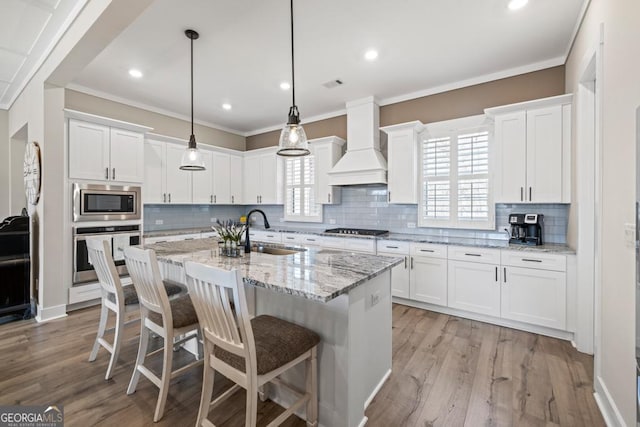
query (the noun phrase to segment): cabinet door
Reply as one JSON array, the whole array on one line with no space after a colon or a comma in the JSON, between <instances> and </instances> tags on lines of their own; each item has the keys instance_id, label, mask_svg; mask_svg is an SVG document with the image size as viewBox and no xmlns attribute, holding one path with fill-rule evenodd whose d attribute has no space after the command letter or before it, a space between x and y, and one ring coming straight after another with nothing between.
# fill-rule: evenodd
<instances>
[{"instance_id":1,"label":"cabinet door","mask_svg":"<svg viewBox=\"0 0 640 427\"><path fill-rule=\"evenodd\" d=\"M144 135L140 133L114 128L110 128L110 152L111 180L115 181L132 182L142 183L144 179Z\"/></svg>"},{"instance_id":2,"label":"cabinet door","mask_svg":"<svg viewBox=\"0 0 640 427\"><path fill-rule=\"evenodd\" d=\"M195 204L209 204L213 203L213 179L212 177L215 173L215 165L212 159L215 154L207 150L200 149L201 154L205 167L204 171L191 171L192 187L192 202Z\"/></svg>"},{"instance_id":3,"label":"cabinet door","mask_svg":"<svg viewBox=\"0 0 640 427\"><path fill-rule=\"evenodd\" d=\"M562 330L566 329L566 272L541 270L518 267L506 267L503 279L501 304L503 318L515 320Z\"/></svg>"},{"instance_id":4,"label":"cabinet door","mask_svg":"<svg viewBox=\"0 0 640 427\"><path fill-rule=\"evenodd\" d=\"M410 279L409 256L405 255L400 255L396 253L390 253L378 252L378 255L393 257L404 257L404 262L392 268L391 273L391 288L392 296L404 298L410 298Z\"/></svg>"},{"instance_id":5,"label":"cabinet door","mask_svg":"<svg viewBox=\"0 0 640 427\"><path fill-rule=\"evenodd\" d=\"M147 140L144 145L145 158L143 194L143 203L148 204L157 204L166 202L165 179L164 171L165 153L165 145L163 142Z\"/></svg>"},{"instance_id":6,"label":"cabinet door","mask_svg":"<svg viewBox=\"0 0 640 427\"><path fill-rule=\"evenodd\" d=\"M492 264L485 264L470 262L453 260L449 260L448 269L449 274L448 281L449 307L498 317L500 314L500 295L499 266Z\"/></svg>"},{"instance_id":7,"label":"cabinet door","mask_svg":"<svg viewBox=\"0 0 640 427\"><path fill-rule=\"evenodd\" d=\"M496 172L494 176L494 200L498 203L517 203L526 201L525 195L526 179L526 115L524 111L495 116L495 156Z\"/></svg>"},{"instance_id":8,"label":"cabinet door","mask_svg":"<svg viewBox=\"0 0 640 427\"><path fill-rule=\"evenodd\" d=\"M231 204L230 185L231 174L230 171L230 159L228 154L222 153L213 153L213 187L214 203L219 204Z\"/></svg>"},{"instance_id":9,"label":"cabinet door","mask_svg":"<svg viewBox=\"0 0 640 427\"><path fill-rule=\"evenodd\" d=\"M243 182L244 178L243 171L244 173L242 158L243 157L232 155L229 156L230 172L230 190L231 204L242 204L244 199L243 198Z\"/></svg>"},{"instance_id":10,"label":"cabinet door","mask_svg":"<svg viewBox=\"0 0 640 427\"><path fill-rule=\"evenodd\" d=\"M110 132L109 127L70 119L69 124L69 178L85 179L103 181L109 180L111 176L110 165L110 153L109 146Z\"/></svg>"},{"instance_id":11,"label":"cabinet door","mask_svg":"<svg viewBox=\"0 0 640 427\"><path fill-rule=\"evenodd\" d=\"M166 143L166 153L165 170L166 184L167 202L175 204L190 204L192 201L191 186L191 171L179 170L183 153L186 149L184 146Z\"/></svg>"},{"instance_id":12,"label":"cabinet door","mask_svg":"<svg viewBox=\"0 0 640 427\"><path fill-rule=\"evenodd\" d=\"M414 129L406 129L406 130L390 132L388 142L388 202L391 204L395 203L404 204L418 204L418 180L417 157L417 143Z\"/></svg>"},{"instance_id":13,"label":"cabinet door","mask_svg":"<svg viewBox=\"0 0 640 427\"><path fill-rule=\"evenodd\" d=\"M447 306L447 260L443 259L426 257L418 257L414 256L410 258L410 266L411 270L410 277L410 298L415 300L443 306Z\"/></svg>"},{"instance_id":14,"label":"cabinet door","mask_svg":"<svg viewBox=\"0 0 640 427\"><path fill-rule=\"evenodd\" d=\"M562 125L562 105L555 106L527 111L527 176L526 201L541 203L562 203L563 164Z\"/></svg>"},{"instance_id":15,"label":"cabinet door","mask_svg":"<svg viewBox=\"0 0 640 427\"><path fill-rule=\"evenodd\" d=\"M314 178L315 200L321 204L339 204L341 201L341 189L337 186L331 186L329 183L329 177L328 173L337 161L340 155L338 146L330 143L321 143L316 146L312 146L312 151L314 158L314 170L315 174Z\"/></svg>"},{"instance_id":16,"label":"cabinet door","mask_svg":"<svg viewBox=\"0 0 640 427\"><path fill-rule=\"evenodd\" d=\"M261 181L260 186L260 204L278 204L278 173L277 162L278 160L275 154L268 154L260 156Z\"/></svg>"},{"instance_id":17,"label":"cabinet door","mask_svg":"<svg viewBox=\"0 0 640 427\"><path fill-rule=\"evenodd\" d=\"M249 156L244 158L244 173L245 175L243 180L244 198L244 204L257 204L258 202L259 192L261 188L261 183L262 179L260 173L260 158L257 156Z\"/></svg>"}]
</instances>

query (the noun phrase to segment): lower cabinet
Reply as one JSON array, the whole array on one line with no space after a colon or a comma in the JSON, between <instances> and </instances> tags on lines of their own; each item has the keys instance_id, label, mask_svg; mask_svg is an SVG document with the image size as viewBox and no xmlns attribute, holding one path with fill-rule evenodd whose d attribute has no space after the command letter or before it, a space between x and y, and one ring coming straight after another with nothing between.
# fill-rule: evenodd
<instances>
[{"instance_id":1,"label":"lower cabinet","mask_svg":"<svg viewBox=\"0 0 640 427\"><path fill-rule=\"evenodd\" d=\"M566 329L566 272L558 271L551 271L536 269L510 266L503 269L501 308L501 314L503 318L559 329Z\"/></svg>"},{"instance_id":2,"label":"lower cabinet","mask_svg":"<svg viewBox=\"0 0 640 427\"><path fill-rule=\"evenodd\" d=\"M447 306L447 271L446 246L416 244L411 246L410 269L410 288L409 297L411 299L436 305Z\"/></svg>"},{"instance_id":3,"label":"lower cabinet","mask_svg":"<svg viewBox=\"0 0 640 427\"><path fill-rule=\"evenodd\" d=\"M455 260L449 260L448 265L448 289L449 307L498 317L501 315L501 294L498 265Z\"/></svg>"}]
</instances>

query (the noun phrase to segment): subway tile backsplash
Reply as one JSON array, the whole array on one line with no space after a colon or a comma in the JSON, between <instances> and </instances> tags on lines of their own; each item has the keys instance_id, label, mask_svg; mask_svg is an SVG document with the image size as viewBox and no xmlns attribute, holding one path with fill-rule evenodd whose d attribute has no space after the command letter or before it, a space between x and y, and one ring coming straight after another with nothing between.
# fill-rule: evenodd
<instances>
[{"instance_id":1,"label":"subway tile backsplash","mask_svg":"<svg viewBox=\"0 0 640 427\"><path fill-rule=\"evenodd\" d=\"M235 206L145 205L144 222L145 231L150 231L207 226L211 225L211 218L226 219L236 219L255 207L264 210L272 227L292 227L317 231L329 228L344 227L384 229L392 232L431 235L504 239L508 238L504 229L509 228L507 216L511 213L540 213L544 215L544 240L548 243L566 243L566 239L569 205L561 204L496 204L496 229L491 231L427 228L417 228L418 209L416 205L388 205L387 200L387 187L383 185L362 185L342 187L342 203L338 205L324 205L323 223L284 222L284 207L275 205ZM262 226L262 219L258 215L254 219L258 225ZM162 220L163 225L156 225L156 220Z\"/></svg>"}]
</instances>

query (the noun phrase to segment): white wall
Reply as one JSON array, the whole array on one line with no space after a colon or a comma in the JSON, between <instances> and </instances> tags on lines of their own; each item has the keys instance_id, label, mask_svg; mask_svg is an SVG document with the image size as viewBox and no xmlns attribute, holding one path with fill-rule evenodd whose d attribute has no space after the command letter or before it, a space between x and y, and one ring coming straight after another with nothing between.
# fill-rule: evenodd
<instances>
[{"instance_id":1,"label":"white wall","mask_svg":"<svg viewBox=\"0 0 640 427\"><path fill-rule=\"evenodd\" d=\"M640 103L640 26L637 21L640 14L640 3L636 0L592 0L566 65L566 92L576 92L579 83L581 62L587 53L599 39L600 25L604 27L603 61L602 73L599 77L602 90L602 130L603 154L601 159L602 171L602 294L600 302L596 301L601 311L600 338L596 340L596 361L595 384L599 399L603 399L605 412L614 425L636 425L635 393L635 295L634 276L635 266L634 249L625 244L624 223L634 223L636 156L636 127L635 112Z\"/></svg>"},{"instance_id":2,"label":"white wall","mask_svg":"<svg viewBox=\"0 0 640 427\"><path fill-rule=\"evenodd\" d=\"M0 109L0 220L10 215L10 159L8 121L8 111Z\"/></svg>"}]
</instances>

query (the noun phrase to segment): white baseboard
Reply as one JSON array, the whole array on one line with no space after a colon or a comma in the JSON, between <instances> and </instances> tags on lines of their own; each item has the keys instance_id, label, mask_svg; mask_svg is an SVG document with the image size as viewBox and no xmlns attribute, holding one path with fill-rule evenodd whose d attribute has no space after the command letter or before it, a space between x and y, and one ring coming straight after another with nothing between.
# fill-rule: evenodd
<instances>
[{"instance_id":1,"label":"white baseboard","mask_svg":"<svg viewBox=\"0 0 640 427\"><path fill-rule=\"evenodd\" d=\"M366 400L364 404L364 409L366 410L367 408L378 393L385 383L390 376L392 372L390 368L385 374L377 385L374 389L371 394Z\"/></svg>"},{"instance_id":2,"label":"white baseboard","mask_svg":"<svg viewBox=\"0 0 640 427\"><path fill-rule=\"evenodd\" d=\"M359 423L358 427L363 427L367 424L368 420L368 417L364 416L360 423Z\"/></svg>"},{"instance_id":3,"label":"white baseboard","mask_svg":"<svg viewBox=\"0 0 640 427\"><path fill-rule=\"evenodd\" d=\"M609 427L626 427L627 425L618 409L601 377L597 376L594 382L595 387L594 397L606 424Z\"/></svg>"},{"instance_id":4,"label":"white baseboard","mask_svg":"<svg viewBox=\"0 0 640 427\"><path fill-rule=\"evenodd\" d=\"M66 309L66 303L61 305L44 308L38 305L37 309L36 322L44 322L65 317L67 316Z\"/></svg>"}]
</instances>

